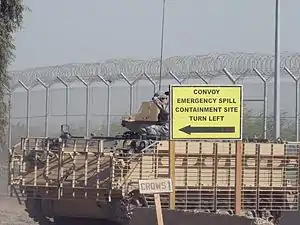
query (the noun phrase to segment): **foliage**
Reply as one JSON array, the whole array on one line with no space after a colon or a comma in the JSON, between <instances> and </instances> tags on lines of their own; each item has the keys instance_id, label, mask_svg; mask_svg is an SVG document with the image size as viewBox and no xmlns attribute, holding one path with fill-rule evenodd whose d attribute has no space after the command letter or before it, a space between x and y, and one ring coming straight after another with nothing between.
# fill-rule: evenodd
<instances>
[{"instance_id":1,"label":"foliage","mask_svg":"<svg viewBox=\"0 0 300 225\"><path fill-rule=\"evenodd\" d=\"M243 138L249 137L247 138L257 137L264 138L264 116L263 112L255 113L251 109L244 108L243 123ZM287 118L287 112L283 112L281 115L281 137L287 140L292 141L296 140L296 131L295 120L291 120ZM266 130L267 138L272 139L273 134L273 130L274 124L272 115L267 115L266 120ZM122 133L127 130L125 129L127 128L121 127L120 122L116 122L111 124L110 129L111 127L111 135L114 135ZM100 133L105 134L106 130L106 126L102 126Z\"/></svg>"},{"instance_id":2,"label":"foliage","mask_svg":"<svg viewBox=\"0 0 300 225\"><path fill-rule=\"evenodd\" d=\"M14 44L13 33L17 31L21 26L23 19L23 12L25 8L22 0L0 0L0 142L3 143L5 135L5 130L7 119L6 121L7 106L5 102L6 87L9 87L9 78L7 72L8 67L14 57L13 51L15 48Z\"/></svg>"},{"instance_id":3,"label":"foliage","mask_svg":"<svg viewBox=\"0 0 300 225\"><path fill-rule=\"evenodd\" d=\"M247 138L257 137L264 138L264 112L256 113L249 109L244 108L243 121L243 137ZM283 112L281 115L281 137L287 140L292 141L296 140L296 127L294 119L287 118L287 112ZM273 130L274 124L272 115L267 115L266 120L266 134L268 139L272 139L273 135ZM119 124L121 123L117 121L110 124L111 133L110 131L111 135L117 135L127 130ZM106 125L101 125L97 130L96 134L106 134Z\"/></svg>"},{"instance_id":4,"label":"foliage","mask_svg":"<svg viewBox=\"0 0 300 225\"><path fill-rule=\"evenodd\" d=\"M255 136L257 137L264 138L264 114L263 112L259 113L256 114L251 111L253 110L245 109L244 108L243 125L243 135L244 137L248 137L250 138ZM287 112L282 112L281 115L281 137L287 140L291 141L296 139L296 125L295 120L291 120L287 118ZM268 139L272 139L273 134L274 130L274 123L272 115L267 115L266 120L266 131L267 137Z\"/></svg>"},{"instance_id":5,"label":"foliage","mask_svg":"<svg viewBox=\"0 0 300 225\"><path fill-rule=\"evenodd\" d=\"M251 138L255 136L262 138L264 137L264 131L263 127L264 121L264 117L263 113L253 113L252 110L244 109L243 124L243 138ZM296 141L296 127L294 119L287 119L286 113L282 113L281 130L282 138L283 138L289 141ZM23 137L26 133L26 125L20 122L12 126L12 139L13 145L18 143L21 137ZM70 132L74 135L85 136L85 130L84 121L78 123L70 124ZM120 134L126 131L127 129L121 126L120 121L113 121L110 125L110 135L113 136ZM98 123L93 123L90 128L91 132L98 136L99 135L106 135L106 124ZM272 138L273 130L273 118L269 115L266 121L267 127L266 131L268 140ZM44 132L44 126L30 126L30 132L32 136L43 136ZM50 129L49 136L56 136L60 135L60 127L56 126L52 129Z\"/></svg>"}]
</instances>

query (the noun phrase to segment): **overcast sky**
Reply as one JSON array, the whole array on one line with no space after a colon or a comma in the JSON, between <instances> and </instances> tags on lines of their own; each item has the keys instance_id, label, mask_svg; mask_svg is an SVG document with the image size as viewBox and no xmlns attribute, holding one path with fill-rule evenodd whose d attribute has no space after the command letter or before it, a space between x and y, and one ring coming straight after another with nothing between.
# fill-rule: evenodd
<instances>
[{"instance_id":1,"label":"overcast sky","mask_svg":"<svg viewBox=\"0 0 300 225\"><path fill-rule=\"evenodd\" d=\"M146 59L159 56L160 52L160 43L162 0L28 0L24 1L33 11L25 13L24 29L16 34L16 59L9 69L14 70L43 66L47 66L75 62L93 62L107 59L128 57L142 59ZM167 0L166 13L165 50L164 57L179 55L204 54L211 52L232 52L236 51L272 53L274 49L274 20L275 0ZM300 0L284 0L281 4L281 51L287 51L300 52L300 31L297 21L300 21Z\"/></svg>"}]
</instances>

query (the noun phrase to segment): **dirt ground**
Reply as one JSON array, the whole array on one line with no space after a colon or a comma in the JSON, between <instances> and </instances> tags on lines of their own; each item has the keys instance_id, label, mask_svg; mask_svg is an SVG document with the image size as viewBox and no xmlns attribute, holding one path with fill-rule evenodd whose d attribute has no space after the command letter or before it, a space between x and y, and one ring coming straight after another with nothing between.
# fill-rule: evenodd
<instances>
[{"instance_id":1,"label":"dirt ground","mask_svg":"<svg viewBox=\"0 0 300 225\"><path fill-rule=\"evenodd\" d=\"M11 198L6 196L0 195L0 225L39 225L30 218L28 217L27 213L24 209L24 206L20 205L17 200L16 198ZM300 213L294 212L288 212L290 213L285 213L281 221L280 220L280 225L294 225L298 224L300 219ZM111 223L105 222L104 221L100 223L96 223L94 224L101 225L111 225ZM87 224L85 223L78 223L81 224Z\"/></svg>"},{"instance_id":2,"label":"dirt ground","mask_svg":"<svg viewBox=\"0 0 300 225\"><path fill-rule=\"evenodd\" d=\"M12 198L0 195L0 225L38 225L38 223L34 222L28 215L26 211L24 210L24 206L19 204L16 198ZM94 225L92 224L103 225L115 225L117 224L105 221L100 221L88 220L88 225ZM87 221L86 220L82 221L78 220L71 222L72 225L86 225ZM52 224L54 225L56 223L50 222L49 225ZM67 225L69 224L64 224Z\"/></svg>"},{"instance_id":3,"label":"dirt ground","mask_svg":"<svg viewBox=\"0 0 300 225\"><path fill-rule=\"evenodd\" d=\"M33 220L29 218L26 211L25 211L23 206L19 204L16 198L11 198L4 196L0 196L0 224L3 225L38 225Z\"/></svg>"}]
</instances>

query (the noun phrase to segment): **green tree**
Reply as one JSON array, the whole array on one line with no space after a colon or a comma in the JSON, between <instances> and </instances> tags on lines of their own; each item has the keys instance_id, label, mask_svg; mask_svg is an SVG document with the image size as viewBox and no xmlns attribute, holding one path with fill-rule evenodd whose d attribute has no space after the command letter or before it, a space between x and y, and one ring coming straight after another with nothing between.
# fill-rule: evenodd
<instances>
[{"instance_id":1,"label":"green tree","mask_svg":"<svg viewBox=\"0 0 300 225\"><path fill-rule=\"evenodd\" d=\"M3 143L5 139L5 129L7 122L7 105L4 99L6 94L6 87L9 87L9 78L7 70L9 65L14 57L13 51L15 50L13 35L17 30L21 28L21 26L23 19L23 12L25 8L22 0L0 0L0 143L4 144Z\"/></svg>"}]
</instances>

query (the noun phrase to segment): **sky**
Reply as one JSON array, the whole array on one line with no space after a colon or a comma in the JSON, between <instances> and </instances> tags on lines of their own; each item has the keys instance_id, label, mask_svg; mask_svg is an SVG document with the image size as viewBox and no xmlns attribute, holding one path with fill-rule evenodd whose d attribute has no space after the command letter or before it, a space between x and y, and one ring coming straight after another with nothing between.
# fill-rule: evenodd
<instances>
[{"instance_id":1,"label":"sky","mask_svg":"<svg viewBox=\"0 0 300 225\"><path fill-rule=\"evenodd\" d=\"M47 0L25 0L26 5L32 10L25 14L23 29L15 34L16 58L9 70L23 70L29 68L58 65L70 63L89 63L112 59L132 58L137 59L149 59L160 56L162 0ZM165 36L164 57L207 54L215 52L222 53L237 52L260 53L274 53L274 34L275 0L166 0ZM13 101L13 124L19 123L26 124L27 104L29 108L30 124L32 135L40 136L45 122L45 89L39 86L39 90L31 90L30 99L28 104L24 88L14 92ZM119 123L122 116L135 112L139 109L141 101L149 101L153 94L153 86L147 81L134 86L132 98L132 112L130 112L130 96L129 87L123 80L121 85L112 84L110 120ZM296 23L300 20L299 10L300 6L300 0L281 0L281 51L300 52L300 32ZM108 99L107 88L99 83L100 87L94 87L90 89L89 110L91 129L97 129L107 123L107 106ZM53 84L50 91L49 106L49 123L51 132L59 133L59 125L65 123L66 108L65 89L59 88L55 89ZM68 123L75 127L84 125L86 99L85 88L81 85L76 88L72 85L69 97L68 112L69 118ZM262 82L258 78L254 81L243 81L244 100L259 99L253 103L246 102L248 108L258 112L263 110L262 99L264 95ZM281 110L288 113L289 118L295 117L296 87L295 82L286 76L282 84L281 99ZM268 84L267 112L269 116L273 110L273 86ZM215 84L228 84L229 80L224 76L217 80L209 81ZM45 75L61 75L55 70L46 70ZM13 132L17 137L20 128L16 127ZM34 70L29 74L33 79L37 75ZM190 81L195 83L200 81Z\"/></svg>"},{"instance_id":2,"label":"sky","mask_svg":"<svg viewBox=\"0 0 300 225\"><path fill-rule=\"evenodd\" d=\"M22 70L28 68L57 65L68 63L96 62L108 59L133 58L138 59L149 59L160 55L161 16L162 12L162 0L55 0L25 0L25 4L32 10L25 13L23 29L15 34L16 58L9 70ZM251 52L274 53L274 22L275 0L167 0L166 7L164 57L183 55L193 55L206 54L212 52ZM300 31L296 22L300 20L299 10L300 6L300 0L283 0L281 4L281 51L300 52Z\"/></svg>"}]
</instances>

